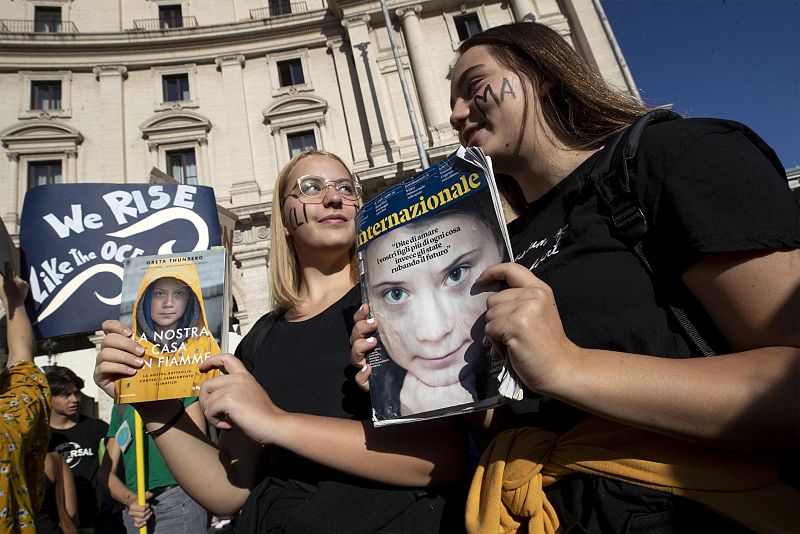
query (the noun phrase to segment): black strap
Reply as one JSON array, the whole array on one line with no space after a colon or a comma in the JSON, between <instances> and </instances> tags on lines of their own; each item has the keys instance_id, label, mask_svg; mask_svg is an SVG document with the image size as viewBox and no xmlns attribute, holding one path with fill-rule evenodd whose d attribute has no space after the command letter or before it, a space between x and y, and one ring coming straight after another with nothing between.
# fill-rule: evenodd
<instances>
[{"instance_id":1,"label":"black strap","mask_svg":"<svg viewBox=\"0 0 800 534\"><path fill-rule=\"evenodd\" d=\"M647 113L631 126L613 137L602 151L590 177L601 199L610 210L610 217L615 233L625 241L640 261L649 274L656 288L665 299L674 318L697 349L705 356L716 355L715 351L687 314L685 302L690 301L691 297L687 288L681 283L675 283L675 288L664 287L666 283L658 277L647 255L644 238L649 229L646 217L630 188L630 179L643 129L652 124L682 118L677 114L664 108Z\"/></svg>"}]
</instances>

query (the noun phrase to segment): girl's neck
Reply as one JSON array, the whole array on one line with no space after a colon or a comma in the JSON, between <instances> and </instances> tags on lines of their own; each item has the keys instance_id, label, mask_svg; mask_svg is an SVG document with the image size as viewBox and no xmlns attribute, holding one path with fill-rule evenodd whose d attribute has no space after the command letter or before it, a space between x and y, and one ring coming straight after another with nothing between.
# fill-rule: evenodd
<instances>
[{"instance_id":1,"label":"girl's neck","mask_svg":"<svg viewBox=\"0 0 800 534\"><path fill-rule=\"evenodd\" d=\"M539 199L568 176L592 155L597 150L579 150L548 145L530 153L525 158L521 158L507 174L511 175L520 186L528 203Z\"/></svg>"},{"instance_id":2,"label":"girl's neck","mask_svg":"<svg viewBox=\"0 0 800 534\"><path fill-rule=\"evenodd\" d=\"M289 321L299 321L308 319L317 315L344 296L354 285L351 276L349 252L343 259L334 263L325 265L305 265L301 263L300 270L301 281L298 294L301 299L295 307L286 312L286 316Z\"/></svg>"}]
</instances>

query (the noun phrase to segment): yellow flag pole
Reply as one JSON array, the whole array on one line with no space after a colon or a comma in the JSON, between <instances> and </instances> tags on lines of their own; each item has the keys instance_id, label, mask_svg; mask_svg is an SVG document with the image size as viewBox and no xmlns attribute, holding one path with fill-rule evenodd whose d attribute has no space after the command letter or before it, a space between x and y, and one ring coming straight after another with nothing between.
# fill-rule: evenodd
<instances>
[{"instance_id":1,"label":"yellow flag pole","mask_svg":"<svg viewBox=\"0 0 800 534\"><path fill-rule=\"evenodd\" d=\"M144 460L144 452L143 425L141 417L138 411L134 410L135 416L135 443L136 465L137 487L137 500L139 505L142 506L145 504L145 483ZM139 534L147 534L147 526L145 525L139 528Z\"/></svg>"}]
</instances>

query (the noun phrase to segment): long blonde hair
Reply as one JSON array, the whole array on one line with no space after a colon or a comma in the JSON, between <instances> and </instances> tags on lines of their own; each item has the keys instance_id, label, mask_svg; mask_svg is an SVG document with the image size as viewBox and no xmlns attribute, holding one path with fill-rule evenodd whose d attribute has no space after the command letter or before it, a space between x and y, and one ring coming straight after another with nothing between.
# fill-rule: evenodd
<instances>
[{"instance_id":1,"label":"long blonde hair","mask_svg":"<svg viewBox=\"0 0 800 534\"><path fill-rule=\"evenodd\" d=\"M349 168L340 157L332 153L321 150L308 150L295 155L281 170L276 177L273 191L272 202L273 208L271 217L270 232L271 247L269 265L269 281L273 308L284 311L289 310L297 306L300 302L299 291L301 279L301 274L296 252L290 240L286 234L286 227L283 215L283 206L284 198L295 184L289 179L294 167L301 161L309 157L320 156L329 158L341 164L347 171L351 178L355 179ZM350 256L350 270L351 280L355 283L358 279L358 267L356 255L356 244L354 235L353 245L349 252Z\"/></svg>"}]
</instances>

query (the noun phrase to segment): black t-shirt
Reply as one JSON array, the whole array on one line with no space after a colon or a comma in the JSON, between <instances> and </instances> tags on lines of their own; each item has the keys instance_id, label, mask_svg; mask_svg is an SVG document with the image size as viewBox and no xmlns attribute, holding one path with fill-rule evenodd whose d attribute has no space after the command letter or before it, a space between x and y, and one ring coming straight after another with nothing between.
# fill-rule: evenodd
<instances>
[{"instance_id":1,"label":"black t-shirt","mask_svg":"<svg viewBox=\"0 0 800 534\"><path fill-rule=\"evenodd\" d=\"M375 531L384 528L390 531L427 532L452 529L450 513L454 514L457 530L463 529L463 501L451 498L449 504L445 496L453 495L452 488L415 489L397 488L355 477L308 460L279 447L267 447L267 457L261 467L262 482L253 491L243 509L240 524L259 532L274 528L292 531L312 530L359 532ZM349 342L353 315L361 303L360 292L357 285L328 309L307 321L289 322L282 316L272 316L271 320L258 322L247 336L258 336L269 330L258 348L250 353L237 349L237 354L279 408L292 412L355 420L371 420L370 396L355 385L354 375L357 370L349 364L350 347ZM240 348L248 344L243 339Z\"/></svg>"},{"instance_id":2,"label":"black t-shirt","mask_svg":"<svg viewBox=\"0 0 800 534\"><path fill-rule=\"evenodd\" d=\"M655 269L661 276L676 278L701 259L716 253L800 247L800 207L790 192L785 177L779 175L766 157L749 141L734 122L707 119L683 119L656 124L645 129L640 142L635 175L639 181L630 186L648 218L650 230L646 237L649 250L655 252ZM597 153L541 198L530 204L526 212L509 226L515 259L552 287L566 334L577 346L675 358L696 356L678 324L672 319L666 301L632 251L611 228L610 220L587 178L598 158ZM523 416L521 424L538 426L562 433L586 415L556 400L535 398L509 408ZM590 490L603 494L610 488L596 488L593 480ZM600 530L616 530L609 522ZM559 494L572 495L574 488Z\"/></svg>"},{"instance_id":3,"label":"black t-shirt","mask_svg":"<svg viewBox=\"0 0 800 534\"><path fill-rule=\"evenodd\" d=\"M81 415L76 425L71 428L63 430L52 428L48 451L54 451L60 453L70 468L74 478L78 500L79 528L96 527L95 521L98 515L100 499L103 493L97 486L97 477L99 469L99 458L98 453L101 440L105 437L108 427L106 423L100 420Z\"/></svg>"}]
</instances>

